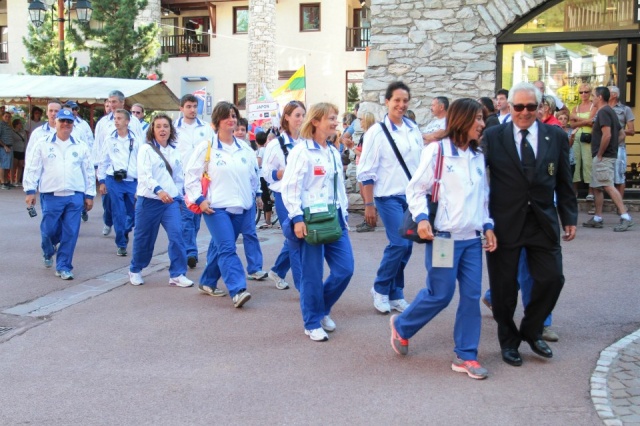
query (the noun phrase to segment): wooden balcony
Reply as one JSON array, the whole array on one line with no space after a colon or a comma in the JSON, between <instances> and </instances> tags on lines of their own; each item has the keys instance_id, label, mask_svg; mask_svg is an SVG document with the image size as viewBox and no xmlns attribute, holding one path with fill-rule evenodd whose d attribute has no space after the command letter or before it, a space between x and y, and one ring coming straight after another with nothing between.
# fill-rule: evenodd
<instances>
[{"instance_id":1,"label":"wooden balcony","mask_svg":"<svg viewBox=\"0 0 640 426\"><path fill-rule=\"evenodd\" d=\"M360 27L346 27L346 51L353 51L364 50L369 47L370 39L370 28Z\"/></svg>"},{"instance_id":2,"label":"wooden balcony","mask_svg":"<svg viewBox=\"0 0 640 426\"><path fill-rule=\"evenodd\" d=\"M210 37L206 34L202 34L201 36L195 35L188 37L185 35L161 36L162 52L163 54L167 54L171 57L175 57L184 56L188 57L201 56L210 56Z\"/></svg>"}]
</instances>

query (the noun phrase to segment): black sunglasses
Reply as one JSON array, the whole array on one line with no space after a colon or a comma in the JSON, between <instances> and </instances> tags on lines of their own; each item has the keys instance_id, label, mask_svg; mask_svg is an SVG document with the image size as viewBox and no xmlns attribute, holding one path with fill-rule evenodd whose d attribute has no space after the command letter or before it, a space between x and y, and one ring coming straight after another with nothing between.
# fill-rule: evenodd
<instances>
[{"instance_id":1,"label":"black sunglasses","mask_svg":"<svg viewBox=\"0 0 640 426\"><path fill-rule=\"evenodd\" d=\"M536 104L525 104L527 105L521 104L512 104L513 109L517 112L521 112L525 109L530 112L534 112L538 109L538 105Z\"/></svg>"},{"instance_id":2,"label":"black sunglasses","mask_svg":"<svg viewBox=\"0 0 640 426\"><path fill-rule=\"evenodd\" d=\"M579 91L579 94L589 94L592 92L588 91Z\"/></svg>"},{"instance_id":3,"label":"black sunglasses","mask_svg":"<svg viewBox=\"0 0 640 426\"><path fill-rule=\"evenodd\" d=\"M57 121L60 121L62 123L73 124L74 122L74 120L66 119L60 119Z\"/></svg>"}]
</instances>

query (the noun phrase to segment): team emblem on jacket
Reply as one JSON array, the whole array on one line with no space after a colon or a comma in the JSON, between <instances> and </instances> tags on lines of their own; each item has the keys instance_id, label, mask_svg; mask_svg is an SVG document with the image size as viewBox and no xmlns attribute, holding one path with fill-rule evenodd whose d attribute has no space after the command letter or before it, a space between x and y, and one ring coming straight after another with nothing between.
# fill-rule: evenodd
<instances>
[{"instance_id":1,"label":"team emblem on jacket","mask_svg":"<svg viewBox=\"0 0 640 426\"><path fill-rule=\"evenodd\" d=\"M243 164L246 164L247 162L246 158L244 157L242 157L241 160Z\"/></svg>"},{"instance_id":2,"label":"team emblem on jacket","mask_svg":"<svg viewBox=\"0 0 640 426\"><path fill-rule=\"evenodd\" d=\"M78 157L78 153L74 151L72 154L73 157L76 158Z\"/></svg>"},{"instance_id":3,"label":"team emblem on jacket","mask_svg":"<svg viewBox=\"0 0 640 426\"><path fill-rule=\"evenodd\" d=\"M549 163L548 168L548 173L551 177L552 176L555 174L555 167L554 163Z\"/></svg>"},{"instance_id":4,"label":"team emblem on jacket","mask_svg":"<svg viewBox=\"0 0 640 426\"><path fill-rule=\"evenodd\" d=\"M476 170L479 176L482 176L483 174L482 169L479 167L477 167Z\"/></svg>"}]
</instances>

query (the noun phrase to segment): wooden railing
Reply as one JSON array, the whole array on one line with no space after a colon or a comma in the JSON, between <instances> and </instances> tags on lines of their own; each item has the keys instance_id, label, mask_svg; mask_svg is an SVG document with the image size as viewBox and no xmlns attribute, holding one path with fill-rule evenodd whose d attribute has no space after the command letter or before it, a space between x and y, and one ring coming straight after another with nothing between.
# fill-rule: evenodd
<instances>
[{"instance_id":1,"label":"wooden railing","mask_svg":"<svg viewBox=\"0 0 640 426\"><path fill-rule=\"evenodd\" d=\"M626 27L634 24L634 15L636 8L636 0L620 0L616 1L606 0L587 0L580 2L567 2L565 9L565 20L564 25L565 31L593 31L594 27L599 30Z\"/></svg>"},{"instance_id":2,"label":"wooden railing","mask_svg":"<svg viewBox=\"0 0 640 426\"><path fill-rule=\"evenodd\" d=\"M190 37L183 35L163 36L161 37L162 49L162 53L167 54L171 57L178 56L205 56L210 54L209 36L205 34L199 36L195 35Z\"/></svg>"},{"instance_id":3,"label":"wooden railing","mask_svg":"<svg viewBox=\"0 0 640 426\"><path fill-rule=\"evenodd\" d=\"M359 50L363 50L369 46L370 40L370 28L358 27L346 27L346 50L349 51Z\"/></svg>"}]
</instances>

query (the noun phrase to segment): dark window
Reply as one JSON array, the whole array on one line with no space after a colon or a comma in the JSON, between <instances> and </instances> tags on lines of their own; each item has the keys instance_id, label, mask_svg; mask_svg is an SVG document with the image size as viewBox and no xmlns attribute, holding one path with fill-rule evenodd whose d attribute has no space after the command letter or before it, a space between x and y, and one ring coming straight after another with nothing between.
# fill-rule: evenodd
<instances>
[{"instance_id":1,"label":"dark window","mask_svg":"<svg viewBox=\"0 0 640 426\"><path fill-rule=\"evenodd\" d=\"M0 27L0 63L4 63L8 62L8 27Z\"/></svg>"},{"instance_id":2,"label":"dark window","mask_svg":"<svg viewBox=\"0 0 640 426\"><path fill-rule=\"evenodd\" d=\"M313 3L309 4L300 4L300 32L309 31L320 31L321 27L320 10L320 3Z\"/></svg>"},{"instance_id":3,"label":"dark window","mask_svg":"<svg viewBox=\"0 0 640 426\"><path fill-rule=\"evenodd\" d=\"M246 110L246 83L238 83L234 85L234 103L239 110Z\"/></svg>"},{"instance_id":4,"label":"dark window","mask_svg":"<svg viewBox=\"0 0 640 426\"><path fill-rule=\"evenodd\" d=\"M233 34L246 34L248 31L248 24L249 16L248 7L244 6L245 7L233 7Z\"/></svg>"}]
</instances>

